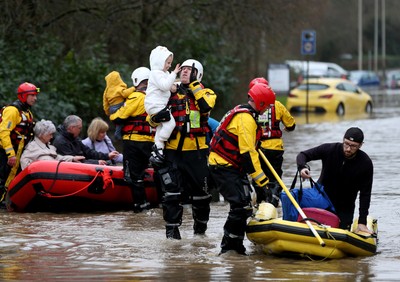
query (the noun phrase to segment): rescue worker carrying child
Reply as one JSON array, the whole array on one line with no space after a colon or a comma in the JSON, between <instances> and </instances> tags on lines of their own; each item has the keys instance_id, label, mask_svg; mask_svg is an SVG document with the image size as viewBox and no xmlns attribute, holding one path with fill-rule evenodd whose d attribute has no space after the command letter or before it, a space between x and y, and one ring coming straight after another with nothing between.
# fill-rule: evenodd
<instances>
[{"instance_id":1,"label":"rescue worker carrying child","mask_svg":"<svg viewBox=\"0 0 400 282\"><path fill-rule=\"evenodd\" d=\"M162 202L164 219L166 223L166 238L181 239L179 227L182 223L183 208L182 204L189 202L192 206L193 226L194 234L202 235L206 232L210 209L210 204L212 197L208 190L208 184L209 172L207 164L208 148L206 141L206 136L209 130L208 123L209 114L215 104L216 96L212 89L206 88L200 83L203 76L203 65L196 60L190 59L183 62L181 66L180 79L181 83L176 92L171 95L168 105L175 120L176 126L170 138L166 143L164 152L165 158L164 163L156 166L162 189L164 193Z\"/></svg>"}]
</instances>

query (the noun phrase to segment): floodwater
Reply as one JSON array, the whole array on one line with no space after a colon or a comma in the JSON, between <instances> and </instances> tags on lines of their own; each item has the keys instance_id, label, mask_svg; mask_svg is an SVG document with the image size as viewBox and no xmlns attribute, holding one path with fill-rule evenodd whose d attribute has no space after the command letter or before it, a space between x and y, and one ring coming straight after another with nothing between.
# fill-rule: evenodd
<instances>
[{"instance_id":1,"label":"floodwater","mask_svg":"<svg viewBox=\"0 0 400 282\"><path fill-rule=\"evenodd\" d=\"M250 255L246 257L228 253L218 257L219 245L223 232L222 228L228 212L228 205L222 201L212 203L209 227L205 236L193 236L191 213L189 208L185 208L183 223L181 229L182 241L165 240L164 223L162 219L162 210L158 208L138 214L127 211L100 213L15 213L0 210L0 281L199 281L256 281L260 280L283 281L400 281L400 242L399 238L400 194L398 187L400 162L400 136L398 128L400 121L400 108L384 108L375 110L373 117L354 117L339 119L334 116L310 116L308 121L301 116L297 117L299 125L293 133L284 133L286 148L283 181L289 187L296 168L295 157L299 151L321 143L341 141L343 135L348 127L358 126L365 131L365 143L363 148L373 160L375 169L372 200L369 214L378 219L379 233L378 253L371 257L349 258L334 260L314 261L268 256L246 239L245 245ZM313 177L317 178L320 163L311 163Z\"/></svg>"}]
</instances>

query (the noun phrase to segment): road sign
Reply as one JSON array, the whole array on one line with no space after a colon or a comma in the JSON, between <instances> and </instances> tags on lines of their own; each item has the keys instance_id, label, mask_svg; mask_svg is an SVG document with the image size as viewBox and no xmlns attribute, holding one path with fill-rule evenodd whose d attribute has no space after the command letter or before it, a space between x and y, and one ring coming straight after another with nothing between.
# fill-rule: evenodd
<instances>
[{"instance_id":1,"label":"road sign","mask_svg":"<svg viewBox=\"0 0 400 282\"><path fill-rule=\"evenodd\" d=\"M315 55L316 53L316 31L314 30L303 30L301 36L301 55Z\"/></svg>"},{"instance_id":2,"label":"road sign","mask_svg":"<svg viewBox=\"0 0 400 282\"><path fill-rule=\"evenodd\" d=\"M285 64L269 64L268 69L268 80L269 84L275 92L281 92L288 93L290 89L290 72L289 65Z\"/></svg>"}]
</instances>

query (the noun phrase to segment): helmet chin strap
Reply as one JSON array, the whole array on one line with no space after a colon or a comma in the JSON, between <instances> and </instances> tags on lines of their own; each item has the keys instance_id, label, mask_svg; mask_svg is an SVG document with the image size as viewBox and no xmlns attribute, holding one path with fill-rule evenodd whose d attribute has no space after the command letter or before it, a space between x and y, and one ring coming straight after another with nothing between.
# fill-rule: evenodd
<instances>
[{"instance_id":1,"label":"helmet chin strap","mask_svg":"<svg viewBox=\"0 0 400 282\"><path fill-rule=\"evenodd\" d=\"M31 106L25 102L23 102L19 99L15 101L18 103L19 103L20 106L22 110L25 110L30 109Z\"/></svg>"}]
</instances>

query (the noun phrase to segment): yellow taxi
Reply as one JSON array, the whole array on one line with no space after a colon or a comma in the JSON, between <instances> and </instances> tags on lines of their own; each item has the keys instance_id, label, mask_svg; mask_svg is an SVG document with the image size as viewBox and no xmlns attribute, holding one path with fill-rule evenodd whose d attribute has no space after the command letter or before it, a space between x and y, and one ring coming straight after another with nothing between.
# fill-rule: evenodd
<instances>
[{"instance_id":1,"label":"yellow taxi","mask_svg":"<svg viewBox=\"0 0 400 282\"><path fill-rule=\"evenodd\" d=\"M325 112L336 113L339 115L343 115L346 113L372 113L373 103L371 96L353 83L348 80L340 78L314 78L303 81L297 88L292 89L288 97L286 106L289 111L294 112L305 112L308 104L308 112L314 112L321 113Z\"/></svg>"}]
</instances>

